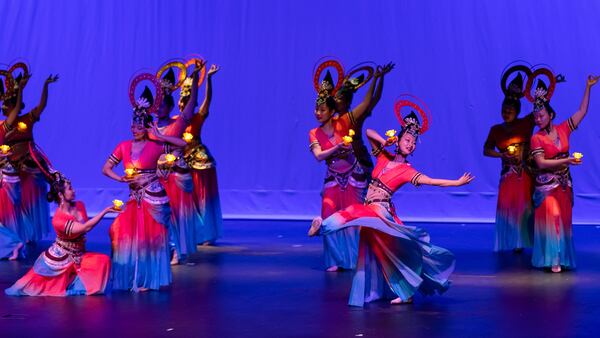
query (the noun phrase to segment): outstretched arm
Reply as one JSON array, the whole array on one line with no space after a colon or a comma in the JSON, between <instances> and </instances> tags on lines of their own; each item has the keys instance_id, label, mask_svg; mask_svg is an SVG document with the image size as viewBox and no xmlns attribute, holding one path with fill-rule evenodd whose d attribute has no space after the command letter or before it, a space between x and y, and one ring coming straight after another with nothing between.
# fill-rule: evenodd
<instances>
[{"instance_id":1,"label":"outstretched arm","mask_svg":"<svg viewBox=\"0 0 600 338\"><path fill-rule=\"evenodd\" d=\"M46 80L43 87L41 98L39 103L31 112L32 115L35 120L39 119L47 104L48 92L49 83L50 84L55 82L59 79L58 75L53 75L55 76L50 75Z\"/></svg>"},{"instance_id":2,"label":"outstretched arm","mask_svg":"<svg viewBox=\"0 0 600 338\"><path fill-rule=\"evenodd\" d=\"M420 185L429 185L443 187L455 187L464 185L470 183L474 178L471 173L464 173L461 177L455 180L431 178L425 175L421 174L418 178L417 183Z\"/></svg>"},{"instance_id":3,"label":"outstretched arm","mask_svg":"<svg viewBox=\"0 0 600 338\"><path fill-rule=\"evenodd\" d=\"M586 86L582 100L578 111L577 111L570 117L575 127L577 127L586 115L588 111L590 97L590 93L591 87L597 83L600 78L600 76L594 76L590 75L587 79Z\"/></svg>"},{"instance_id":4,"label":"outstretched arm","mask_svg":"<svg viewBox=\"0 0 600 338\"><path fill-rule=\"evenodd\" d=\"M111 207L107 207L95 216L84 223L74 222L69 227L68 231L69 231L71 235L75 235L75 236L84 234L90 231L93 227L97 225L100 221L107 213L114 212L119 212Z\"/></svg>"}]
</instances>

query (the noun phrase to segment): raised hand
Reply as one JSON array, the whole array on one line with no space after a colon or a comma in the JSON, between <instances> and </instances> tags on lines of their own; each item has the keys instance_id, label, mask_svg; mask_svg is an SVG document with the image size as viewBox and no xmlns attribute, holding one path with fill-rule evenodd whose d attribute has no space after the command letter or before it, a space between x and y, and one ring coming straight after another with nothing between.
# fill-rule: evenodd
<instances>
[{"instance_id":1,"label":"raised hand","mask_svg":"<svg viewBox=\"0 0 600 338\"><path fill-rule=\"evenodd\" d=\"M220 70L220 66L213 64L212 64L209 69L207 75L208 76L210 77L211 76L218 72Z\"/></svg>"},{"instance_id":2,"label":"raised hand","mask_svg":"<svg viewBox=\"0 0 600 338\"><path fill-rule=\"evenodd\" d=\"M391 62L382 67L382 72L383 74L381 75L384 75L388 73L392 70L394 69L395 65L393 62Z\"/></svg>"},{"instance_id":3,"label":"raised hand","mask_svg":"<svg viewBox=\"0 0 600 338\"><path fill-rule=\"evenodd\" d=\"M48 84L53 83L57 81L58 81L59 77L58 74L54 75L54 77L51 73L48 78L45 80L45 84Z\"/></svg>"},{"instance_id":4,"label":"raised hand","mask_svg":"<svg viewBox=\"0 0 600 338\"><path fill-rule=\"evenodd\" d=\"M587 85L588 87L592 87L594 85L599 81L600 77L600 75L597 76L589 75L587 79Z\"/></svg>"}]
</instances>

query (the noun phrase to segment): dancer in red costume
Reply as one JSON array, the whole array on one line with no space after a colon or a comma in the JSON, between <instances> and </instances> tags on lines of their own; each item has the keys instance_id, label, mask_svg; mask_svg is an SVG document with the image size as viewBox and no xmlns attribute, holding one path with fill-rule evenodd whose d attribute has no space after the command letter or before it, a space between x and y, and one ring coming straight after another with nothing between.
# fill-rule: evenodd
<instances>
[{"instance_id":1,"label":"dancer in red costume","mask_svg":"<svg viewBox=\"0 0 600 338\"><path fill-rule=\"evenodd\" d=\"M159 84L154 75L145 73L137 76L130 85L130 99L134 108L133 120L130 128L134 139L119 143L103 167L103 173L111 179L129 184L130 198L123 211L114 221L110 228L110 234L112 246L112 264L111 277L114 289L138 292L152 289L156 290L171 283L172 276L170 267L168 229L173 221L168 197L158 177L157 164L162 155L171 151L171 146L184 147L186 143L180 138L171 137L160 134L153 123L150 113L156 111L162 100L162 92ZM147 86L140 98L135 101L135 88L143 80L153 82L156 92L156 98L152 97L152 93ZM126 176L119 175L112 169L121 162L126 170Z\"/></svg>"},{"instance_id":2,"label":"dancer in red costume","mask_svg":"<svg viewBox=\"0 0 600 338\"><path fill-rule=\"evenodd\" d=\"M533 107L535 122L539 129L531 139L531 151L538 169L536 176L534 197L535 215L532 266L540 268L550 268L552 272L558 273L565 269L572 269L576 268L574 247L572 236L572 217L573 195L570 166L581 164L581 158L569 156L569 140L572 132L578 127L588 111L591 89L599 80L600 76L589 76L587 80L582 101L578 109L572 116L562 123L556 125L552 122L556 116L554 109L550 106L550 99L553 95L556 82L554 74L548 68L540 68L534 72L528 81L525 93L528 99L533 102ZM550 86L539 80L533 97L530 92L534 80L537 76L542 74L549 78Z\"/></svg>"},{"instance_id":3,"label":"dancer in red costume","mask_svg":"<svg viewBox=\"0 0 600 338\"><path fill-rule=\"evenodd\" d=\"M392 304L410 303L414 294L418 291L424 294L443 293L449 286L449 276L454 271L455 260L453 254L445 249L432 245L428 234L422 229L402 224L391 201L392 194L408 182L414 185L432 185L444 187L467 185L474 178L468 172L456 180L430 178L414 169L406 158L415 151L417 137L428 129L428 121L422 113L423 125L419 122L417 115L413 112L402 119L397 108L402 127L399 137L392 136L385 139L373 130L367 130L367 135L374 150L377 161L367 195L365 204L355 204L324 219L316 218L313 222L309 231L310 237L319 233L323 235L349 228L360 229L359 256L350 294L349 305L356 306L382 298L390 298ZM394 155L384 148L393 144L397 147Z\"/></svg>"},{"instance_id":4,"label":"dancer in red costume","mask_svg":"<svg viewBox=\"0 0 600 338\"><path fill-rule=\"evenodd\" d=\"M49 199L57 203L58 207L52 220L52 224L57 236L54 243L44 252L40 255L30 270L12 286L4 291L7 295L16 296L55 296L88 295L102 294L106 292L109 283L110 265L110 259L107 255L87 252L85 248L86 234L97 225L108 212L119 212L111 207L106 208L89 220L84 204L75 200L75 193L70 182L62 174L54 172L55 178L49 194Z\"/></svg>"},{"instance_id":5,"label":"dancer in red costume","mask_svg":"<svg viewBox=\"0 0 600 338\"><path fill-rule=\"evenodd\" d=\"M527 162L529 151L529 142L534 129L533 113L522 118L518 118L521 108L520 100L523 96L523 74L529 77L531 73L529 66L518 64L511 67L503 74L501 84L505 97L502 103L501 115L504 122L493 126L490 130L484 146L484 156L502 159L502 166L496 213L495 251L513 250L520 253L523 248L531 247L533 231L533 207L532 203L533 181ZM512 73L518 73L510 82L507 89L506 82Z\"/></svg>"},{"instance_id":6,"label":"dancer in red costume","mask_svg":"<svg viewBox=\"0 0 600 338\"><path fill-rule=\"evenodd\" d=\"M203 226L201 213L196 204L193 193L194 187L191 171L184 158L183 149L174 149L173 154L176 158L173 162L163 166L165 170L165 178L161 179L166 191L174 217L172 225L169 229L171 241L173 245L172 265L179 264L180 259L184 259L196 251L196 231ZM174 117L170 115L174 107L173 91L180 87L186 78L187 69L183 62L171 61L164 65L156 75L159 80L162 74L166 71L161 81L162 88L164 95L162 102L156 114L158 118L157 125L160 132L164 135L178 138L182 138L184 132L191 122L194 110L197 104L198 80L194 82L189 91L191 98L178 116ZM197 80L199 71L204 67L204 61L197 61L192 77ZM176 82L173 68L178 68L180 73Z\"/></svg>"},{"instance_id":7,"label":"dancer in red costume","mask_svg":"<svg viewBox=\"0 0 600 338\"><path fill-rule=\"evenodd\" d=\"M0 258L7 258L11 260L17 259L23 244L16 231L20 228L20 180L18 174L8 159L12 154L10 147L4 143L6 131L6 123L13 124L21 108L21 99L22 91L30 77L22 77L18 86L17 103L9 113L6 120L0 122L0 143L3 147L0 150ZM11 75L8 71L0 70L0 75L4 76L7 83L8 92L5 92L4 81L0 81L0 101L12 96L10 90L14 90L13 80Z\"/></svg>"},{"instance_id":8,"label":"dancer in red costume","mask_svg":"<svg viewBox=\"0 0 600 338\"><path fill-rule=\"evenodd\" d=\"M185 158L189 166L192 170L192 175L194 182L194 196L198 209L202 214L202 221L201 228L196 229L196 242L205 245L209 245L213 243L222 236L222 223L223 223L219 193L217 175L216 162L209 150L202 140L202 132L205 122L209 115L209 110L212 99L212 78L219 70L219 66L213 64L208 71L206 77L205 98L199 109L193 118L191 124L186 131L192 138L187 145L185 152ZM180 109L188 106L189 94L188 88L192 85L188 79L184 90L182 90L179 105Z\"/></svg>"},{"instance_id":9,"label":"dancer in red costume","mask_svg":"<svg viewBox=\"0 0 600 338\"><path fill-rule=\"evenodd\" d=\"M315 87L319 94L316 101L315 116L320 126L309 131L310 150L318 161L326 161L327 169L322 196L321 217L325 218L337 211L350 205L363 202L369 176L361 164L357 159L352 146L352 134L354 135L355 122L362 119L370 104L374 89L375 81L371 83L364 100L353 110L349 112L349 98L363 82L364 76L360 78L343 78L343 69L337 61L329 60L322 63L317 69L315 76ZM342 231L323 237L325 265L328 271L336 271L340 268L347 269L353 269L356 263L358 244L358 230L354 228L349 228ZM333 67L337 72L338 79L335 85L331 74L328 69L325 77L319 85L320 75L328 67ZM345 106L338 110L338 101ZM376 79L381 76L381 71L375 74ZM338 90L344 89L344 94L338 94ZM343 111L338 115L335 111ZM335 97L339 97L337 103Z\"/></svg>"},{"instance_id":10,"label":"dancer in red costume","mask_svg":"<svg viewBox=\"0 0 600 338\"><path fill-rule=\"evenodd\" d=\"M46 199L47 191L47 182L43 173L44 167L48 165L35 144L33 130L46 106L47 102L49 85L59 80L57 75L50 75L46 80L43 87L42 94L39 104L26 114L18 115L14 121L7 119L4 124L6 132L5 137L5 143L11 147L12 154L9 158L10 163L18 173L21 182L20 219L19 228L15 231L23 241L38 241L49 233L49 207ZM10 67L8 72L12 74L18 70L23 71L15 78L18 85L21 77L30 77L28 68L24 63L20 62ZM13 96L5 99L2 106L3 113L7 115L17 104L17 91L13 91ZM21 111L25 104L21 103ZM17 114L21 113L20 109Z\"/></svg>"}]
</instances>

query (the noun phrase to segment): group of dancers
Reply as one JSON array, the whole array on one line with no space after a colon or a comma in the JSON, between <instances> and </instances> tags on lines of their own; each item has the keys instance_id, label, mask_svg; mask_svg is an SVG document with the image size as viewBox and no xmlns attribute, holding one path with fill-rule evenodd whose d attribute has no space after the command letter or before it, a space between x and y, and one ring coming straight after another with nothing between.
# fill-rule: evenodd
<instances>
[{"instance_id":1,"label":"group of dancers","mask_svg":"<svg viewBox=\"0 0 600 338\"><path fill-rule=\"evenodd\" d=\"M57 81L59 76L50 76L45 82L40 103L27 114L23 114L22 94L31 75L25 63L20 62L0 71L2 110L6 117L0 128L2 178L0 189L0 257L19 259L24 243L38 241L49 232L47 200L59 205L51 223L57 235L55 242L36 261L32 269L5 292L10 295L45 295L104 294L108 288L135 291L156 290L171 283L171 267L195 252L197 244L209 245L221 235L221 216L214 159L201 141L202 127L208 115L212 96L212 78L220 68L213 64L207 71L203 59L192 57L185 61L168 61L154 74L140 73L130 82L129 97L133 106L132 139L118 144L102 168L107 177L129 185L130 195L127 203L117 201L90 219L82 202L75 199L75 192L69 180L53 167L33 140L33 128L46 107L49 85ZM321 215L311 222L309 236L322 235L326 271L355 270L348 304L358 306L382 298L390 298L392 304L411 303L417 290L424 294L441 293L448 289L456 258L449 250L433 245L427 232L421 228L402 224L392 201L393 194L405 184L456 187L470 183L475 177L467 172L454 180L429 177L414 168L407 159L415 152L418 138L428 131L431 120L429 108L414 95L404 94L393 104L400 130L390 129L382 135L373 129L363 130L365 121L373 112L381 97L385 77L395 68L393 63L378 66L364 62L346 71L337 59L328 58L319 63L314 72L314 85L317 95L314 114L320 126L309 131L309 147L315 158L327 164L322 196ZM569 137L587 114L591 88L599 81L600 76L588 76L580 108L564 122L554 125L555 112L550 104L557 83L565 79L545 66L531 66L522 62L512 65L502 74L501 85L504 96L501 112L503 123L493 126L484 145L484 155L502 159L496 218L496 251L533 248L532 266L557 272L575 268L572 228L573 191L569 167L582 164L581 153L570 155ZM118 213L110 228L111 256L85 252L85 235L108 213ZM532 103L532 113L519 119L522 97ZM368 88L362 101L352 109L354 94L366 84ZM205 99L197 110L198 89L206 77ZM174 93L179 89L178 114L170 115L175 107ZM145 82L154 86L154 94L147 85L137 98L138 86ZM122 175L114 169L121 164L126 174ZM373 149L368 152L363 135ZM331 70L338 74L335 82Z\"/></svg>"},{"instance_id":2,"label":"group of dancers","mask_svg":"<svg viewBox=\"0 0 600 338\"><path fill-rule=\"evenodd\" d=\"M131 130L134 139L119 143L102 168L102 172L109 178L129 185L129 200L124 203L118 200L92 218L88 218L84 203L75 199L75 191L67 178L53 167L33 140L33 128L46 107L49 85L57 81L59 76L50 76L45 82L40 103L27 114L21 114L23 109L22 94L31 75L25 62L18 62L0 71L0 98L5 119L0 126L1 179L0 184L0 258L17 259L24 255L24 244L38 241L49 233L49 201L58 204L51 223L57 235L54 243L38 257L33 266L26 274L4 292L9 295L54 296L103 294L110 289L135 291L156 290L171 283L171 268L197 251L196 245L210 245L222 235L222 222L215 162L201 138L202 128L208 116L212 97L212 78L220 69L214 64L207 70L203 58L191 57L186 60L173 60L164 64L156 74L142 73L134 77L129 86L129 97L133 107ZM107 213L118 213L110 227L111 256L85 251L85 236ZM206 94L203 102L197 110L198 87L205 81ZM181 114L170 116L175 107L174 93L179 90L178 107ZM136 97L137 90L144 82L154 87L154 94L146 84L140 96ZM114 168L123 164L125 174L121 175Z\"/></svg>"},{"instance_id":3,"label":"group of dancers","mask_svg":"<svg viewBox=\"0 0 600 338\"><path fill-rule=\"evenodd\" d=\"M391 299L392 304L411 303L417 290L424 294L442 293L448 288L450 276L455 267L455 257L449 250L431 244L429 234L421 228L403 225L392 202L392 194L405 184L455 187L467 184L475 178L469 172L454 180L431 178L413 168L406 158L415 151L417 139L429 129L431 115L426 105L414 95L402 94L393 106L401 130L390 129L383 136L371 128L364 131L376 161L374 167L362 139L363 123L380 99L385 75L395 67L392 63L382 66L359 64L346 73L338 59L325 59L315 70L314 83L317 94L315 113L319 126L309 132L309 148L318 161L325 161L327 166L322 195L321 216L314 219L308 232L309 236L322 235L326 270L354 269L349 304L355 306L383 298ZM504 122L492 127L484 147L484 156L502 158L502 171L499 190L496 220L496 251L509 250L518 252L533 245L532 266L556 272L575 268L572 228L573 192L569 166L582 164L580 153L569 154L569 138L587 113L591 89L599 80L600 76L588 76L580 108L565 121L556 125L552 122L557 115L549 104L557 82L564 81L564 76L554 74L549 68L518 63L512 65L503 73L501 83L505 96L501 111ZM354 109L350 109L354 92L371 81L364 98ZM523 96L532 103L532 112L523 118L518 118ZM335 70L338 79L335 83L330 70ZM537 78L537 85L532 94L532 85ZM539 76L545 76L550 85L546 84ZM539 129L534 135L533 130L536 125ZM524 76L528 79L524 88Z\"/></svg>"}]
</instances>

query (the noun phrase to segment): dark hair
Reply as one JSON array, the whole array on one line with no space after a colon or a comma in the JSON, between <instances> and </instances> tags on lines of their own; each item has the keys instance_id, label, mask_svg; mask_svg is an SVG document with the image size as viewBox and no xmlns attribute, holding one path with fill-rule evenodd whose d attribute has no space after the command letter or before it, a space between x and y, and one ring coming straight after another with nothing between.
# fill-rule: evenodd
<instances>
[{"instance_id":1,"label":"dark hair","mask_svg":"<svg viewBox=\"0 0 600 338\"><path fill-rule=\"evenodd\" d=\"M10 109L14 108L14 107L16 104L17 100L17 96L14 96L10 98L5 100L4 100L2 105L8 107L10 107ZM22 111L25 107L25 104L22 100L21 105L21 106Z\"/></svg>"},{"instance_id":2,"label":"dark hair","mask_svg":"<svg viewBox=\"0 0 600 338\"><path fill-rule=\"evenodd\" d=\"M63 176L56 172L54 180L50 185L50 190L47 195L47 198L48 202L54 202L58 204L60 204L60 198L59 194L64 194L65 188L66 185L70 183L70 182L63 177Z\"/></svg>"},{"instance_id":3,"label":"dark hair","mask_svg":"<svg viewBox=\"0 0 600 338\"><path fill-rule=\"evenodd\" d=\"M153 119L152 115L151 115L147 113L145 108L139 108L134 112L133 123L143 124L145 128L150 128L152 125Z\"/></svg>"},{"instance_id":4,"label":"dark hair","mask_svg":"<svg viewBox=\"0 0 600 338\"><path fill-rule=\"evenodd\" d=\"M172 95L170 94L166 94L164 97L163 101L166 105L170 107L174 107L175 106L174 101L174 99Z\"/></svg>"},{"instance_id":5,"label":"dark hair","mask_svg":"<svg viewBox=\"0 0 600 338\"><path fill-rule=\"evenodd\" d=\"M329 110L331 110L335 111L336 109L336 105L334 97L330 96L328 96L324 102Z\"/></svg>"},{"instance_id":6,"label":"dark hair","mask_svg":"<svg viewBox=\"0 0 600 338\"><path fill-rule=\"evenodd\" d=\"M555 116L556 118L556 113L554 109L550 106L549 102L545 102L544 105L544 107L550 116L552 121L553 119L554 121Z\"/></svg>"},{"instance_id":7,"label":"dark hair","mask_svg":"<svg viewBox=\"0 0 600 338\"><path fill-rule=\"evenodd\" d=\"M509 97L505 97L505 98L502 103L502 107L507 106L513 107L516 111L518 116L521 110L521 104L520 100Z\"/></svg>"}]
</instances>

